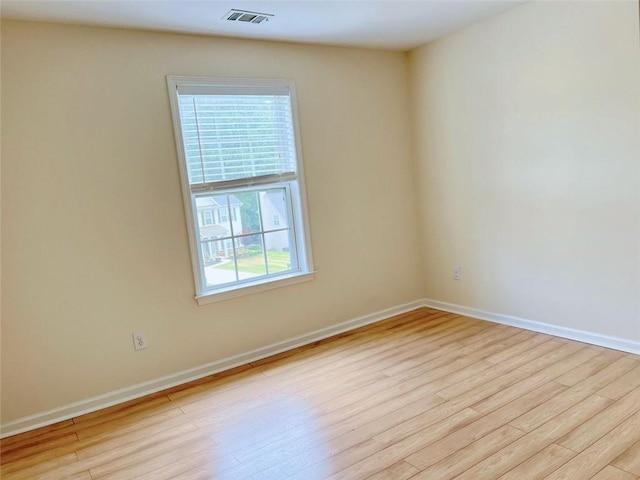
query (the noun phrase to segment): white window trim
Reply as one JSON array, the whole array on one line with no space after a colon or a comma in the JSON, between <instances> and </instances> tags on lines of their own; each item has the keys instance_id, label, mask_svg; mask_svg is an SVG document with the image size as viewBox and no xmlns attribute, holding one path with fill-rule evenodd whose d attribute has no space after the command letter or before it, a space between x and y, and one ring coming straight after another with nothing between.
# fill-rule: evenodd
<instances>
[{"instance_id":1,"label":"white window trim","mask_svg":"<svg viewBox=\"0 0 640 480\"><path fill-rule=\"evenodd\" d=\"M297 273L280 276L278 279L268 278L248 284L240 286L234 286L224 289L220 289L215 292L208 292L200 296L194 297L199 305L204 305L214 303L261 292L272 290L288 286L308 282L314 280L316 272L309 272L303 273L295 272Z\"/></svg>"},{"instance_id":2,"label":"white window trim","mask_svg":"<svg viewBox=\"0 0 640 480\"><path fill-rule=\"evenodd\" d=\"M304 162L302 156L296 91L295 84L292 80L277 79L223 78L196 76L167 76L167 81L180 174L190 248L192 268L194 276L195 298L198 305L202 305L310 281L315 278L311 247L304 168ZM289 94L291 105L297 168L296 186L292 185L292 190L296 187L299 207L297 213L294 205L293 227L302 233L303 241L297 245L299 258L305 260L306 268L282 276L262 278L258 280L211 291L202 289L204 276L203 265L199 258L199 240L195 238L197 230L194 220L194 211L197 211L193 199L192 191L188 181L188 176L177 95L178 85L181 89L190 88L197 92L199 87L208 85L225 86L241 91L243 86L256 88L262 86L269 89L280 87Z\"/></svg>"}]
</instances>

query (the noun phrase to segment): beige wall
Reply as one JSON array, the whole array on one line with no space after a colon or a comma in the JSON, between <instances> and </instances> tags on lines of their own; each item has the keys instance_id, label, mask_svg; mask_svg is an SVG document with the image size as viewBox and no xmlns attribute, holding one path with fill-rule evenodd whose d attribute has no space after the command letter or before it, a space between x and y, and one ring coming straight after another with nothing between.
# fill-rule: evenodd
<instances>
[{"instance_id":1,"label":"beige wall","mask_svg":"<svg viewBox=\"0 0 640 480\"><path fill-rule=\"evenodd\" d=\"M425 295L430 298L485 310L636 341L640 341L640 67L637 2L531 2L414 51L410 58L422 230L421 249L424 255ZM452 265L462 265L463 281L452 281Z\"/></svg>"},{"instance_id":2,"label":"beige wall","mask_svg":"<svg viewBox=\"0 0 640 480\"><path fill-rule=\"evenodd\" d=\"M2 23L2 423L227 357L391 306L425 297L640 342L640 56L638 52L637 3L537 2L518 7L406 55L372 50L308 46L8 21ZM166 74L292 78L297 84L314 258L319 275L313 282L201 307L196 306L165 78ZM133 352L130 332L144 329L151 347L143 352ZM454 263L463 266L463 281L450 279Z\"/></svg>"},{"instance_id":3,"label":"beige wall","mask_svg":"<svg viewBox=\"0 0 640 480\"><path fill-rule=\"evenodd\" d=\"M8 21L2 24L2 263L3 291L2 386L3 422L224 358L362 315L422 298L412 177L407 64L406 54L359 49L319 47ZM314 257L318 275L313 282L200 307L196 306L165 75L169 74L285 78L296 80ZM150 346L143 352L133 352L131 332L145 329Z\"/></svg>"}]
</instances>

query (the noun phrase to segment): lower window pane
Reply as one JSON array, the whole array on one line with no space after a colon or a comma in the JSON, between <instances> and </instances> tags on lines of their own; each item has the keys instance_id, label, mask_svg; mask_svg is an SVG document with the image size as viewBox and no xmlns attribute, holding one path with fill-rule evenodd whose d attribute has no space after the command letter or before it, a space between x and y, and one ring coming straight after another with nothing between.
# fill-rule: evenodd
<instances>
[{"instance_id":1,"label":"lower window pane","mask_svg":"<svg viewBox=\"0 0 640 480\"><path fill-rule=\"evenodd\" d=\"M264 235L265 241L265 248L267 253L267 257L269 273L272 274L291 270L292 268L291 255L289 237L290 232L287 230L277 232L267 233Z\"/></svg>"},{"instance_id":2,"label":"lower window pane","mask_svg":"<svg viewBox=\"0 0 640 480\"><path fill-rule=\"evenodd\" d=\"M299 271L294 233L290 216L289 193L286 187L279 186L270 188L259 188L204 195L198 195L196 204L198 208L197 223L197 232L199 236L202 270L204 279L202 287L205 291L226 290L252 283L253 278L258 282L263 281L273 275Z\"/></svg>"}]
</instances>

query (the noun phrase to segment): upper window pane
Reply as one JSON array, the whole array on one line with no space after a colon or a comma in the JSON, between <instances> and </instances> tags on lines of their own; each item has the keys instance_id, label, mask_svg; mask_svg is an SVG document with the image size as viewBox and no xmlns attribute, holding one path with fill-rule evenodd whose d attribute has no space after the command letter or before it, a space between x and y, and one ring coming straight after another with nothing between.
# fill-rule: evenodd
<instances>
[{"instance_id":1,"label":"upper window pane","mask_svg":"<svg viewBox=\"0 0 640 480\"><path fill-rule=\"evenodd\" d=\"M290 99L288 95L200 95L180 94L178 98L185 152L190 184L206 183L290 172L296 172L296 164L294 134L292 124Z\"/></svg>"}]
</instances>

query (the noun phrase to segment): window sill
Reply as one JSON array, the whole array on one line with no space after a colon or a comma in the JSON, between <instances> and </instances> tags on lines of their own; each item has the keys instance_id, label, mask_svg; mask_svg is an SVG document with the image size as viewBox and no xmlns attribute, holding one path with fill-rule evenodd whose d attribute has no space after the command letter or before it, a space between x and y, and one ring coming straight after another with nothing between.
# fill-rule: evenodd
<instances>
[{"instance_id":1,"label":"window sill","mask_svg":"<svg viewBox=\"0 0 640 480\"><path fill-rule=\"evenodd\" d=\"M315 272L307 272L305 273L296 273L277 279L267 279L255 284L244 285L239 287L231 287L227 289L213 292L208 292L195 297L198 305L204 305L227 300L247 295L311 281L315 279Z\"/></svg>"}]
</instances>

